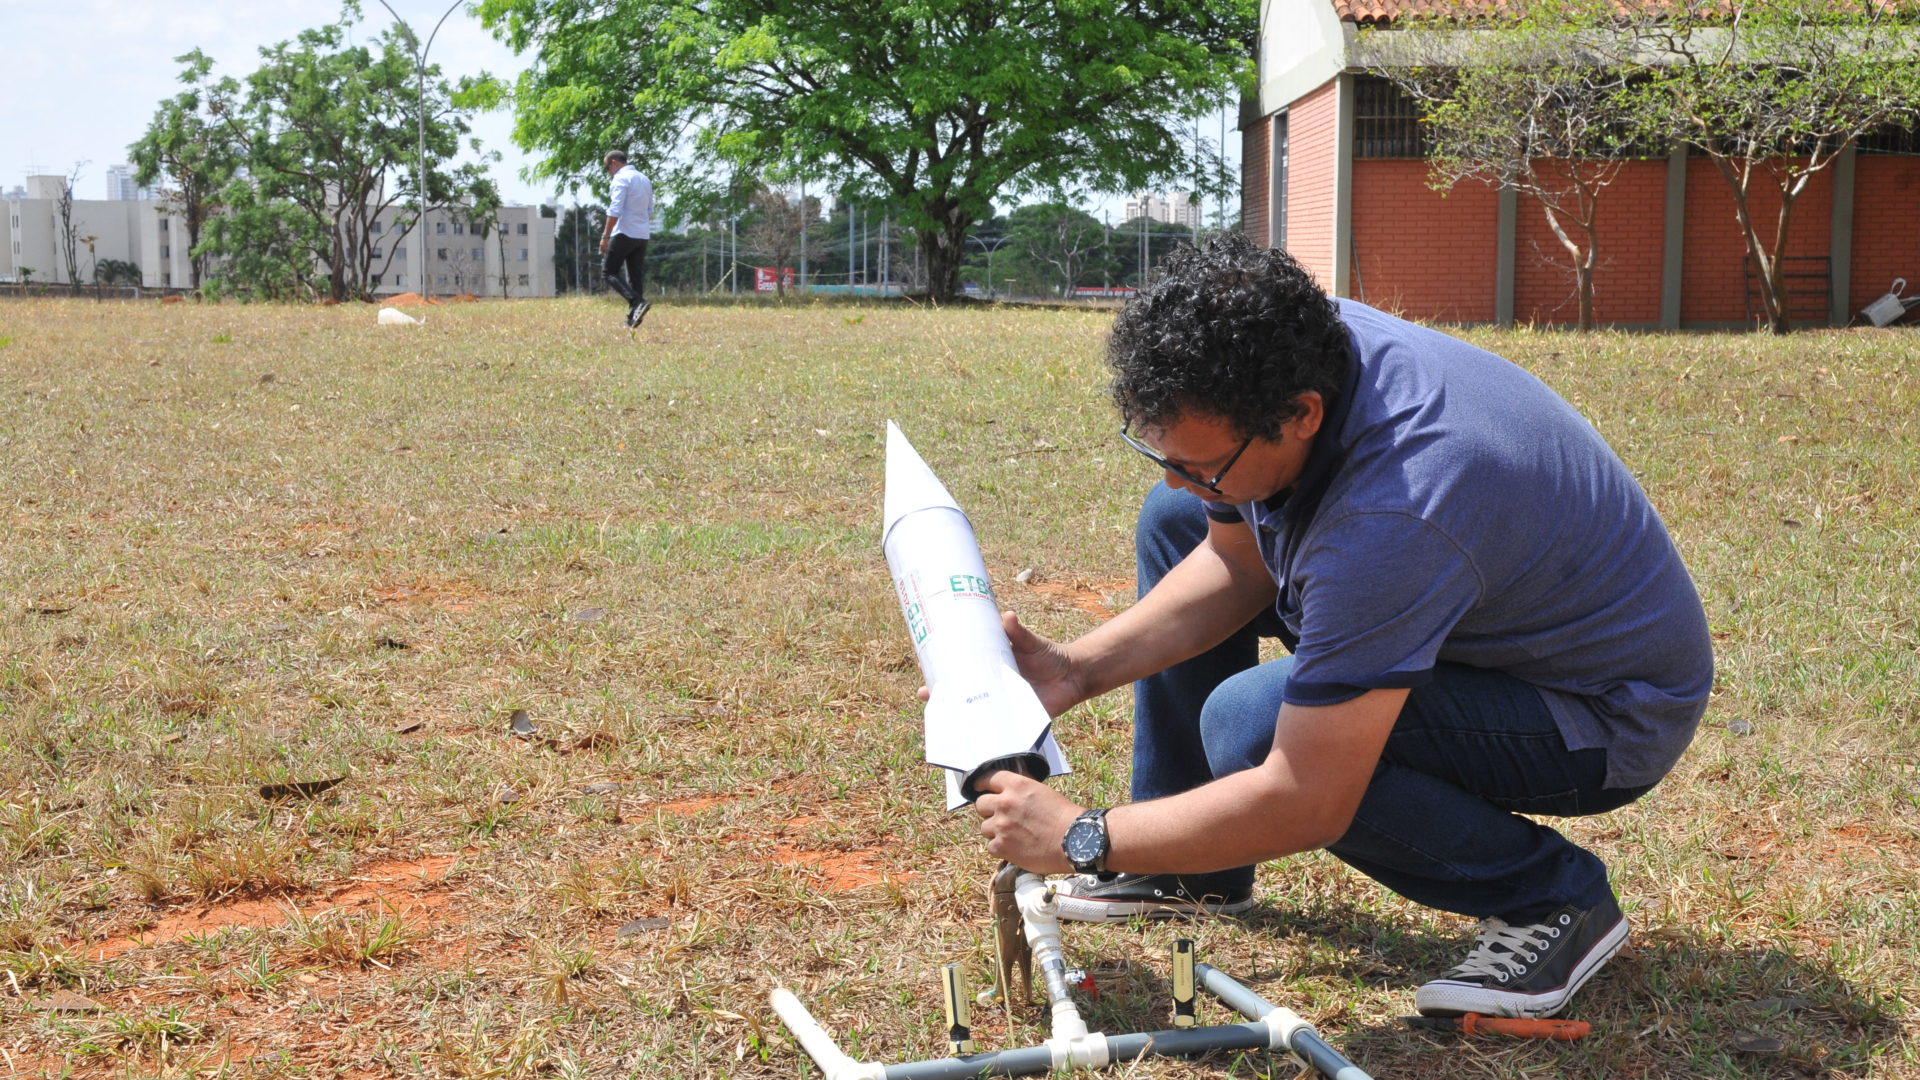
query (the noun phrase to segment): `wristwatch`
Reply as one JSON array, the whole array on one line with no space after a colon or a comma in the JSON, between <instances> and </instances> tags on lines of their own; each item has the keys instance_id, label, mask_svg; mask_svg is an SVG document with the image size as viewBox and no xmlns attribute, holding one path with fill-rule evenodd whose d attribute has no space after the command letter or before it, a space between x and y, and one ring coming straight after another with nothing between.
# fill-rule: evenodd
<instances>
[{"instance_id":1,"label":"wristwatch","mask_svg":"<svg viewBox=\"0 0 1920 1080\"><path fill-rule=\"evenodd\" d=\"M1111 845L1105 819L1108 809L1093 809L1085 812L1075 819L1063 836L1062 849L1077 873L1104 873Z\"/></svg>"}]
</instances>

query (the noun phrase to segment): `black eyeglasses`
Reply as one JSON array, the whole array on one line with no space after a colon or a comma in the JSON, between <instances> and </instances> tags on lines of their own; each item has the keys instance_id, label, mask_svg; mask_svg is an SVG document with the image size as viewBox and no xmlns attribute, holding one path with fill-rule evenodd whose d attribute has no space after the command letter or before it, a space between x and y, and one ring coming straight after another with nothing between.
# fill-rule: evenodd
<instances>
[{"instance_id":1,"label":"black eyeglasses","mask_svg":"<svg viewBox=\"0 0 1920 1080\"><path fill-rule=\"evenodd\" d=\"M1218 485L1252 442L1252 436L1244 440L1210 481L1202 479L1181 466L1166 459L1149 446L1130 434L1128 427L1123 425L1120 435L1124 442L1164 470L1171 472L1177 476L1216 495L1222 494Z\"/></svg>"}]
</instances>

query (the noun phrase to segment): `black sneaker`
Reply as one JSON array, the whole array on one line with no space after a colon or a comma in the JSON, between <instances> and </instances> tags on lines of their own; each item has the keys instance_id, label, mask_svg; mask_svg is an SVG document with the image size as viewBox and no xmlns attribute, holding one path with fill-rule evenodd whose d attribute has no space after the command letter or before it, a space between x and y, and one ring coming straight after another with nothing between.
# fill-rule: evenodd
<instances>
[{"instance_id":1,"label":"black sneaker","mask_svg":"<svg viewBox=\"0 0 1920 1080\"><path fill-rule=\"evenodd\" d=\"M643 299L636 302L630 310L627 325L631 328L636 328L640 325L651 306L649 301Z\"/></svg>"},{"instance_id":2,"label":"black sneaker","mask_svg":"<svg viewBox=\"0 0 1920 1080\"><path fill-rule=\"evenodd\" d=\"M1184 878L1168 874L1124 874L1110 875L1078 874L1056 883L1055 911L1061 920L1089 922L1122 921L1138 916L1157 919L1190 918L1207 915L1238 915L1254 906L1250 887L1231 888L1223 891L1209 886L1206 875L1190 875Z\"/></svg>"},{"instance_id":3,"label":"black sneaker","mask_svg":"<svg viewBox=\"0 0 1920 1080\"><path fill-rule=\"evenodd\" d=\"M1556 1015L1582 985L1618 951L1628 936L1629 924L1612 897L1591 910L1566 905L1539 923L1516 927L1497 917L1482 920L1474 947L1462 963L1417 989L1415 1003L1418 1013L1431 1016L1455 1016L1469 1012L1494 1016L1537 1018Z\"/></svg>"}]
</instances>

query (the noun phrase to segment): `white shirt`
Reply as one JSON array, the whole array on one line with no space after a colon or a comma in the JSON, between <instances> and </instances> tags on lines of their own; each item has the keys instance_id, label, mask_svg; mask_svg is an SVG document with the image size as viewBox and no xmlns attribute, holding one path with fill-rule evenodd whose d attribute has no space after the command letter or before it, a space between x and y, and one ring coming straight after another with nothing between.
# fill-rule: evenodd
<instances>
[{"instance_id":1,"label":"white shirt","mask_svg":"<svg viewBox=\"0 0 1920 1080\"><path fill-rule=\"evenodd\" d=\"M614 233L637 239L649 239L653 202L652 181L630 164L618 169L613 178L607 216L617 219Z\"/></svg>"}]
</instances>

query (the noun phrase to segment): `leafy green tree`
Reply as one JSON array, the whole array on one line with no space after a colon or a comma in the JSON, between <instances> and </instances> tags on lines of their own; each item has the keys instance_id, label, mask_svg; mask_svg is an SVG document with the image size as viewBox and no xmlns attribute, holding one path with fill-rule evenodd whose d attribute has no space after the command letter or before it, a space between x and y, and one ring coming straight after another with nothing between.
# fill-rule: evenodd
<instances>
[{"instance_id":1,"label":"leafy green tree","mask_svg":"<svg viewBox=\"0 0 1920 1080\"><path fill-rule=\"evenodd\" d=\"M199 249L206 222L219 208L219 197L239 166L239 151L231 129L213 110L207 84L214 62L198 49L174 59L184 67L178 79L188 88L161 103L143 136L128 148L136 173L136 182L143 186L159 185L164 205L183 222L189 257L189 287L198 288L206 274L207 255Z\"/></svg>"},{"instance_id":2,"label":"leafy green tree","mask_svg":"<svg viewBox=\"0 0 1920 1080\"><path fill-rule=\"evenodd\" d=\"M829 5L803 0L479 0L481 19L516 50L536 54L515 91L518 143L548 152L535 172L605 186L598 165L605 150L621 146L656 164L656 181L678 192L690 218L706 216L690 204L700 192L720 191L731 173L812 178L855 198L887 203L917 236L935 298L955 295L968 232L1003 194L1071 189L1122 190L1180 177L1215 193L1232 185L1210 146L1192 136L1189 118L1246 86L1256 20L1253 0L1167 0L1152 4L1063 4L1047 0L859 0Z\"/></svg>"},{"instance_id":3,"label":"leafy green tree","mask_svg":"<svg viewBox=\"0 0 1920 1080\"><path fill-rule=\"evenodd\" d=\"M216 230L209 252L253 266L278 266L277 261L249 258L231 242L256 231L303 246L324 273L324 293L333 299L370 298L374 278L385 266L375 268L373 222L404 205L418 184L417 115L423 108L427 115L427 201L430 208L472 204L489 196L484 160L447 169L438 164L455 156L468 129L463 102L487 85L485 78L463 79L456 89L429 67L424 102L416 88L411 30L401 26L375 36L370 46L349 44L349 31L360 15L350 4L339 21L261 50L262 65L242 83L229 78L214 81L204 69L193 82L211 97L211 110L225 120L242 154L244 182L254 194L235 203L232 211L267 215L250 226ZM257 291L275 294L289 283L278 273ZM296 229L281 220L289 207L308 220ZM402 236L387 234L397 249Z\"/></svg>"},{"instance_id":4,"label":"leafy green tree","mask_svg":"<svg viewBox=\"0 0 1920 1080\"><path fill-rule=\"evenodd\" d=\"M1611 48L1614 62L1646 66L1635 96L1643 137L1681 139L1702 151L1731 188L1737 221L1758 280L1767 326L1776 334L1789 332L1792 322L1780 258L1787 253L1795 204L1817 174L1827 170L1860 138L1891 125L1911 125L1920 110L1920 52L1915 51L1912 8L1869 0L1676 0L1659 6L1621 8L1607 0L1586 0L1589 24L1605 31L1593 40ZM1756 219L1754 194L1765 189L1778 196L1771 226Z\"/></svg>"},{"instance_id":5,"label":"leafy green tree","mask_svg":"<svg viewBox=\"0 0 1920 1080\"><path fill-rule=\"evenodd\" d=\"M201 285L202 290L263 300L310 300L319 292L320 281L314 255L326 243L323 223L291 201L271 198L244 177L236 177L220 196L224 210L206 223L205 249L222 257L209 262L209 275Z\"/></svg>"},{"instance_id":6,"label":"leafy green tree","mask_svg":"<svg viewBox=\"0 0 1920 1080\"><path fill-rule=\"evenodd\" d=\"M1114 273L1112 284L1136 288L1142 287L1150 276L1152 268L1167 257L1179 244L1193 244L1195 231L1188 226L1141 217L1136 217L1113 226L1107 237Z\"/></svg>"}]
</instances>

